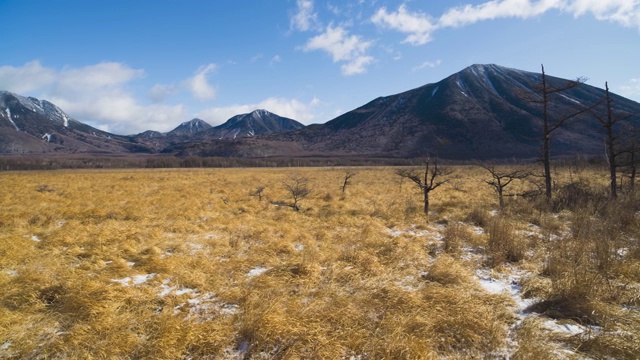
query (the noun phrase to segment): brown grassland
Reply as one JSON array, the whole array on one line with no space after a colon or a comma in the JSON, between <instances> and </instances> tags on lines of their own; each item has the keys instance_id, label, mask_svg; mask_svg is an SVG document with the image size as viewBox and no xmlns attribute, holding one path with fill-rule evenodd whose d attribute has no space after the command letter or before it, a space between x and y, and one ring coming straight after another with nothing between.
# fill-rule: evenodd
<instances>
[{"instance_id":1,"label":"brown grassland","mask_svg":"<svg viewBox=\"0 0 640 360\"><path fill-rule=\"evenodd\" d=\"M425 359L510 358L515 359L640 358L640 201L632 194L615 201L608 200L604 169L556 169L554 198L550 204L541 199L506 198L506 208L499 212L497 197L483 181L491 179L482 168L458 166L448 183L431 193L431 215L423 215L419 189L395 174L393 167L335 168L121 170L90 170L0 173L0 358L39 359L125 358L130 359ZM294 177L308 179L309 194L298 202L300 212L287 205L293 200L284 185ZM340 190L347 170L355 172L344 193ZM503 291L490 291L502 278L509 281ZM514 183L507 190L529 187L526 182ZM264 186L261 200L255 193Z\"/></svg>"}]
</instances>

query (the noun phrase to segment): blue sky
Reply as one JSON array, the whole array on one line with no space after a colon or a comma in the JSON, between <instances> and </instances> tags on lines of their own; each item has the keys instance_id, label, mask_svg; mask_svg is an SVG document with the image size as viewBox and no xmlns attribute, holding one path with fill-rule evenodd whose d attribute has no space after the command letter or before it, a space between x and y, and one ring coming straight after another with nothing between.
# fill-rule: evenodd
<instances>
[{"instance_id":1,"label":"blue sky","mask_svg":"<svg viewBox=\"0 0 640 360\"><path fill-rule=\"evenodd\" d=\"M379 96L390 95L435 82L476 63L492 63L538 73L543 63L548 74L565 78L588 77L588 84L602 88L606 80L614 92L640 102L640 0L420 0L395 1L377 0L89 0L0 0L0 89L49 100L80 121L119 134L131 134L149 130L167 131L197 116L215 126L238 114L260 108L307 123L324 123Z\"/></svg>"}]
</instances>

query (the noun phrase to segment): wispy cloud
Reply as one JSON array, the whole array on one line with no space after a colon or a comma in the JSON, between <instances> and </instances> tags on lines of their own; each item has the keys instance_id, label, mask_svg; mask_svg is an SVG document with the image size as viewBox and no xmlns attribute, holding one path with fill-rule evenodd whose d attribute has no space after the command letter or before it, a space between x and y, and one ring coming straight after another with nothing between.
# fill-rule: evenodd
<instances>
[{"instance_id":1,"label":"wispy cloud","mask_svg":"<svg viewBox=\"0 0 640 360\"><path fill-rule=\"evenodd\" d=\"M186 109L182 104L170 105L155 103L146 105L127 89L131 83L145 76L144 70L132 68L125 64L116 62L105 62L77 68L67 67L59 70L43 66L37 61L32 61L18 67L6 66L0 67L0 89L4 89L24 95L34 96L51 101L75 118L107 131L123 134L128 134L151 129L162 131L169 130L176 122L181 121L188 115ZM158 85L149 93L159 98L162 92L169 92L171 88Z\"/></svg>"},{"instance_id":2,"label":"wispy cloud","mask_svg":"<svg viewBox=\"0 0 640 360\"><path fill-rule=\"evenodd\" d=\"M628 81L628 83L619 87L620 91L620 94L624 96L635 100L640 102L640 77L636 78L633 78Z\"/></svg>"},{"instance_id":3,"label":"wispy cloud","mask_svg":"<svg viewBox=\"0 0 640 360\"><path fill-rule=\"evenodd\" d=\"M192 78L187 79L185 83L192 93L197 99L202 101L211 100L216 97L216 90L209 82L208 78L209 74L215 71L219 67L215 64L206 64L197 69Z\"/></svg>"},{"instance_id":4,"label":"wispy cloud","mask_svg":"<svg viewBox=\"0 0 640 360\"><path fill-rule=\"evenodd\" d=\"M440 65L441 64L441 60L437 60L435 61L426 61L419 65L412 68L412 71L418 71L427 68L434 68Z\"/></svg>"},{"instance_id":5,"label":"wispy cloud","mask_svg":"<svg viewBox=\"0 0 640 360\"><path fill-rule=\"evenodd\" d=\"M626 27L635 27L640 29L640 1L636 0L574 0L565 5L563 10L567 11L578 17L589 13L599 20L614 22Z\"/></svg>"},{"instance_id":6,"label":"wispy cloud","mask_svg":"<svg viewBox=\"0 0 640 360\"><path fill-rule=\"evenodd\" d=\"M538 1L522 0L504 0L498 1L495 0L476 5L468 5L452 8L446 11L438 20L437 27L441 28L466 26L477 22L497 19L500 18L516 18L525 19L541 15L550 10L555 9L560 9L565 1L559 0L542 0Z\"/></svg>"},{"instance_id":7,"label":"wispy cloud","mask_svg":"<svg viewBox=\"0 0 640 360\"><path fill-rule=\"evenodd\" d=\"M540 16L551 11L556 11L570 14L576 17L592 14L597 20L613 22L626 27L635 27L640 29L640 0L506 0L493 0L474 5L470 4L448 8L438 18L428 14L409 11L406 5L400 5L396 11L389 11L386 7L382 7L370 18L371 22L380 28L394 30L408 35L402 42L413 45L423 45L433 40L434 33L443 28L454 28L468 26L479 22L507 18L527 19Z\"/></svg>"},{"instance_id":8,"label":"wispy cloud","mask_svg":"<svg viewBox=\"0 0 640 360\"><path fill-rule=\"evenodd\" d=\"M367 66L373 62L374 58L370 56L359 56L351 61L345 64L341 65L341 70L344 75L353 75L365 73L367 70Z\"/></svg>"},{"instance_id":9,"label":"wispy cloud","mask_svg":"<svg viewBox=\"0 0 640 360\"><path fill-rule=\"evenodd\" d=\"M322 50L331 55L332 59L335 63L343 63L341 67L343 75L350 75L362 73L366 71L366 65L370 64L374 59L366 54L367 50L372 46L373 42L364 40L359 36L355 35L349 35L348 31L340 26L334 26L330 24L323 33L309 39L302 49L306 51Z\"/></svg>"},{"instance_id":10,"label":"wispy cloud","mask_svg":"<svg viewBox=\"0 0 640 360\"><path fill-rule=\"evenodd\" d=\"M160 103L165 101L168 97L176 93L178 89L176 85L155 84L149 92L149 96L152 101L156 103Z\"/></svg>"},{"instance_id":11,"label":"wispy cloud","mask_svg":"<svg viewBox=\"0 0 640 360\"><path fill-rule=\"evenodd\" d=\"M271 65L278 63L282 61L282 59L280 55L274 55L269 62L270 66Z\"/></svg>"},{"instance_id":12,"label":"wispy cloud","mask_svg":"<svg viewBox=\"0 0 640 360\"><path fill-rule=\"evenodd\" d=\"M291 16L290 21L290 25L291 29L302 31L307 31L316 28L320 26L317 13L314 10L314 5L313 0L297 0L297 9L293 16Z\"/></svg>"},{"instance_id":13,"label":"wispy cloud","mask_svg":"<svg viewBox=\"0 0 640 360\"><path fill-rule=\"evenodd\" d=\"M428 43L432 38L431 34L436 28L436 26L431 18L427 15L423 13L408 11L404 3L394 12L388 12L385 7L380 8L373 16L371 20L374 24L380 27L387 28L408 34L402 43L407 43L413 45L422 45Z\"/></svg>"}]
</instances>

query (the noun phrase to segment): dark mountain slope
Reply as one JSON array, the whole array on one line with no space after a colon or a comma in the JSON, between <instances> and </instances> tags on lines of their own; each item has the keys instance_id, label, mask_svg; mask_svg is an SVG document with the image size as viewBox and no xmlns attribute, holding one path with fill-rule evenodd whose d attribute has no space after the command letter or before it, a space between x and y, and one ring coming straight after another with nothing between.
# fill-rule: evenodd
<instances>
[{"instance_id":1,"label":"dark mountain slope","mask_svg":"<svg viewBox=\"0 0 640 360\"><path fill-rule=\"evenodd\" d=\"M275 133L280 133L300 129L304 127L304 125L294 120L277 115L265 110L259 109L247 114L236 115L220 125L208 130L201 135L204 137L214 139L234 139L244 137L250 137Z\"/></svg>"},{"instance_id":2,"label":"dark mountain slope","mask_svg":"<svg viewBox=\"0 0 640 360\"><path fill-rule=\"evenodd\" d=\"M194 135L197 133L210 129L212 126L203 120L195 118L187 122L184 122L180 125L174 129L165 134L168 136L173 137L177 136L180 137L186 137Z\"/></svg>"},{"instance_id":3,"label":"dark mountain slope","mask_svg":"<svg viewBox=\"0 0 640 360\"><path fill-rule=\"evenodd\" d=\"M441 156L454 159L519 158L532 158L538 156L541 130L542 109L536 89L540 85L541 74L512 69L494 65L473 65L434 84L430 84L399 94L378 98L361 107L340 116L322 125L312 126L290 133L265 137L267 141L297 141L309 152L409 157L419 156L439 148ZM553 136L553 155L565 155L573 153L593 154L602 152L601 127L589 116L584 114L574 125L559 129ZM553 119L557 119L582 107L594 104L603 98L604 90L584 84L565 92L551 95L550 110ZM616 108L629 112L640 113L640 104L619 96L614 96ZM567 80L548 76L550 86L559 86Z\"/></svg>"},{"instance_id":4,"label":"dark mountain slope","mask_svg":"<svg viewBox=\"0 0 640 360\"><path fill-rule=\"evenodd\" d=\"M111 134L74 120L51 102L30 97L25 97L5 91L0 91L0 153L46 153L51 152L72 153L76 152L97 153L114 153L147 152L150 150L145 146L137 143L130 137Z\"/></svg>"}]
</instances>

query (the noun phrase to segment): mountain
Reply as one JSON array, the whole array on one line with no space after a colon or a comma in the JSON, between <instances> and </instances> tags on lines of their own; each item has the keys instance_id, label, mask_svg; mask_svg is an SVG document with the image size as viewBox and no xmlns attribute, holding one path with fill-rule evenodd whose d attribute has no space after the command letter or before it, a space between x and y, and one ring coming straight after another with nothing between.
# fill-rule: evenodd
<instances>
[{"instance_id":1,"label":"mountain","mask_svg":"<svg viewBox=\"0 0 640 360\"><path fill-rule=\"evenodd\" d=\"M292 119L282 117L265 110L259 109L247 114L236 115L228 120L224 123L211 129L206 131L203 135L210 138L217 139L234 139L244 137L250 137L276 133L282 133L303 128L304 125Z\"/></svg>"},{"instance_id":2,"label":"mountain","mask_svg":"<svg viewBox=\"0 0 640 360\"><path fill-rule=\"evenodd\" d=\"M179 143L175 143L165 148L162 152L173 153L177 152L183 155L192 153L196 149L208 149L200 155L206 155L207 151L215 154L215 156L252 156L252 152L244 148L251 143L247 138L256 137L271 134L280 134L304 128L304 125L292 119L280 116L265 110L259 109L247 114L237 115L229 119L223 124L198 132L192 137ZM230 144L235 140L242 140L236 144ZM290 146L287 145L282 147L290 150ZM264 152L256 156L265 156ZM229 147L233 147L236 150L230 150Z\"/></svg>"},{"instance_id":3,"label":"mountain","mask_svg":"<svg viewBox=\"0 0 640 360\"><path fill-rule=\"evenodd\" d=\"M222 125L213 127L203 120L196 118L181 124L174 129L165 133L149 130L139 134L126 136L112 134L89 126L72 118L61 109L49 101L23 96L5 91L0 91L0 153L68 153L113 154L172 152L198 142L220 141L220 139L249 137L260 135L283 132L301 128L305 126L294 120L282 117L264 110L257 110L252 113L234 116Z\"/></svg>"},{"instance_id":4,"label":"mountain","mask_svg":"<svg viewBox=\"0 0 640 360\"><path fill-rule=\"evenodd\" d=\"M150 131L130 136L120 136L101 131L73 119L51 102L0 91L0 153L24 153L73 152L118 154L146 152L172 154L180 156L280 157L337 156L362 157L390 157L407 158L424 156L428 152L437 151L440 157L451 159L503 159L510 158L531 159L539 156L543 109L539 90L542 74L493 65L472 65L440 81L397 94L378 98L323 124L304 126L296 121L261 110L232 117L223 124L213 127L199 119L191 120L166 133ZM572 119L570 126L558 128L553 134L551 144L552 156L579 154L603 155L603 128L588 111ZM549 95L548 107L551 121L602 101L605 90L581 83L578 87ZM615 111L636 115L630 120L640 127L640 103L612 94ZM567 80L547 75L546 80L550 87L561 87Z\"/></svg>"},{"instance_id":5,"label":"mountain","mask_svg":"<svg viewBox=\"0 0 640 360\"><path fill-rule=\"evenodd\" d=\"M165 134L168 136L188 137L200 132L211 128L212 126L203 120L195 118L187 122L183 122L181 125Z\"/></svg>"},{"instance_id":6,"label":"mountain","mask_svg":"<svg viewBox=\"0 0 640 360\"><path fill-rule=\"evenodd\" d=\"M300 149L297 156L329 155L340 156L415 157L437 150L441 157L456 159L532 158L539 156L543 109L536 89L541 82L541 74L494 65L473 65L440 81L398 94L379 98L323 124L308 126L302 129L281 134L267 135L251 141L245 139L235 143L200 144L184 150L182 154L197 155L214 155L218 152L228 155L257 156L286 156L290 154L291 144ZM574 154L603 154L602 128L588 113L576 118L573 125L560 128L552 136L552 152L554 156ZM572 89L550 95L549 110L552 118L557 118L601 101L605 90L582 84ZM621 111L640 114L640 104L613 94L614 106ZM568 81L547 75L547 82L552 87L558 87Z\"/></svg>"},{"instance_id":7,"label":"mountain","mask_svg":"<svg viewBox=\"0 0 640 360\"><path fill-rule=\"evenodd\" d=\"M132 138L111 134L82 123L72 118L57 106L45 100L41 100L31 97L26 97L6 91L0 91L0 153L49 153L53 152L68 153L82 152L87 153L113 153L148 152L149 150L146 146L136 143Z\"/></svg>"}]
</instances>

